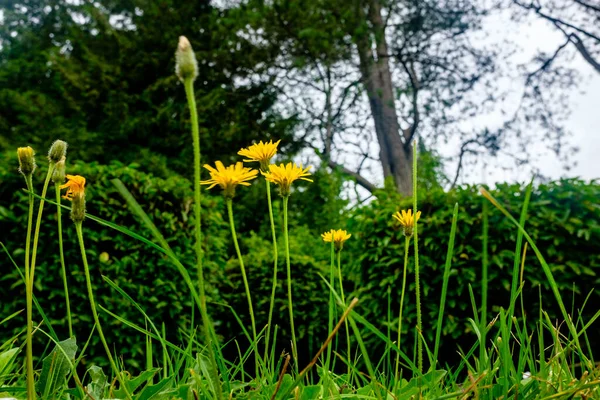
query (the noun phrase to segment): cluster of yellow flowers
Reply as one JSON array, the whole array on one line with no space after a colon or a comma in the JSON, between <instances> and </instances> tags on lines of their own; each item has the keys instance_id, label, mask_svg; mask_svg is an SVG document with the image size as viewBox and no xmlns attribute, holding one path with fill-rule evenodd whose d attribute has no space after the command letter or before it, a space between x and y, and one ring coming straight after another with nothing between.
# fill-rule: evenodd
<instances>
[{"instance_id":1,"label":"cluster of yellow flowers","mask_svg":"<svg viewBox=\"0 0 600 400\"><path fill-rule=\"evenodd\" d=\"M267 181L274 183L278 185L282 196L289 196L291 185L294 181L300 179L312 182L312 180L306 177L310 175L310 167L304 168L291 162L286 164L272 165L269 163L276 153L278 145L281 141L264 143L261 141L241 150L237 153L245 157L244 162L260 162L260 171ZM210 189L218 185L222 188L226 197L233 197L235 193L235 189L237 185L249 186L249 181L258 177L258 171L250 168L244 167L241 161L227 167L221 162L217 160L215 169L209 165L203 165L210 173L211 178L207 180L201 181L201 184L208 185Z\"/></svg>"}]
</instances>

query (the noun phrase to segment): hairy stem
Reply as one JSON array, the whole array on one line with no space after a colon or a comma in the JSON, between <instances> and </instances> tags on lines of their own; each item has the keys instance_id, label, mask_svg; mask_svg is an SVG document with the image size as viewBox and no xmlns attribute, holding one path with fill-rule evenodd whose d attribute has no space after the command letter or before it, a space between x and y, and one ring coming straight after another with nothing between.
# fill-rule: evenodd
<instances>
[{"instance_id":1,"label":"hairy stem","mask_svg":"<svg viewBox=\"0 0 600 400\"><path fill-rule=\"evenodd\" d=\"M265 341L265 361L267 360L270 338L272 319L277 283L278 261L278 254L275 225L273 213L271 193L270 186L270 182L265 179L267 194L268 206L271 228L273 247L273 257L274 261L273 270L273 275L271 295L269 309L268 320Z\"/></svg>"},{"instance_id":2,"label":"hairy stem","mask_svg":"<svg viewBox=\"0 0 600 400\"><path fill-rule=\"evenodd\" d=\"M294 368L297 374L298 370L298 365L297 344L295 332L293 312L292 291L291 271L290 262L289 240L288 233L288 204L289 196L284 196L283 199L284 227L284 243L286 254L287 285L288 297L288 305L292 339L292 353L294 360Z\"/></svg>"},{"instance_id":3,"label":"hairy stem","mask_svg":"<svg viewBox=\"0 0 600 400\"><path fill-rule=\"evenodd\" d=\"M62 231L62 223L60 189L60 184L56 182L55 186L57 209L57 222L59 245L59 252L63 282L64 289L67 314L68 327L69 331L69 337L73 337L72 318L71 316L69 295L65 261L64 256L63 240Z\"/></svg>"},{"instance_id":4,"label":"hairy stem","mask_svg":"<svg viewBox=\"0 0 600 400\"><path fill-rule=\"evenodd\" d=\"M252 328L253 338L253 342L252 346L255 351L255 360L256 376L258 379L259 373L259 358L257 350L257 335L252 300L244 264L237 237L235 227L232 208L232 198L227 197L226 201L232 237L240 265L244 285L247 299Z\"/></svg>"},{"instance_id":5,"label":"hairy stem","mask_svg":"<svg viewBox=\"0 0 600 400\"><path fill-rule=\"evenodd\" d=\"M26 331L26 366L27 400L35 400L36 396L33 369L33 359L32 342L33 326L32 319L33 295L30 289L32 286L30 283L31 279L30 274L30 257L31 237L33 218L34 199L33 192L32 176L28 174L25 178L27 188L29 192L29 207L25 253L25 275L26 297L26 316L27 320Z\"/></svg>"},{"instance_id":6,"label":"hairy stem","mask_svg":"<svg viewBox=\"0 0 600 400\"><path fill-rule=\"evenodd\" d=\"M397 343L398 348L400 349L401 343L402 322L403 314L403 308L404 298L406 286L407 270L410 239L410 237L405 235L405 246L404 259L403 274L401 291L400 304L399 315L398 320ZM397 382L399 379L399 373L400 353L398 352L396 356L395 371L395 378Z\"/></svg>"}]
</instances>

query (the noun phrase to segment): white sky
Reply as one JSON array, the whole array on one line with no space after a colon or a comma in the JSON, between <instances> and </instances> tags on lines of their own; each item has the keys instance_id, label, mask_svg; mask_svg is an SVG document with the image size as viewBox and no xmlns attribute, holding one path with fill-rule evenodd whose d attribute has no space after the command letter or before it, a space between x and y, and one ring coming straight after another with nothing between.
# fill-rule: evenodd
<instances>
[{"instance_id":1,"label":"white sky","mask_svg":"<svg viewBox=\"0 0 600 400\"><path fill-rule=\"evenodd\" d=\"M570 160L577 164L569 171L565 170L563 165L553 153L546 150L544 155L532 163L540 169L542 174L552 179L564 177L580 177L586 180L600 178L600 75L577 53L569 64L581 73L581 84L570 93L570 116L563 124L572 135L567 143L580 149ZM545 21L535 18L525 21L513 22L508 14L501 16L497 15L489 19L484 26L485 30L498 39L507 38L519 44L522 49L513 56L513 62L528 60L540 50L551 53L564 42L564 37ZM497 160L489 160L487 167L480 163L461 177L458 183L479 183L492 184L496 182L516 181L525 182L531 178L531 167L515 168L512 160L505 156L500 155ZM445 167L450 178L454 176L457 161L452 161ZM457 147L449 146L447 151L438 148L442 155L450 157L455 154ZM540 143L533 153L545 150L545 146ZM565 57L561 61L569 58Z\"/></svg>"}]
</instances>

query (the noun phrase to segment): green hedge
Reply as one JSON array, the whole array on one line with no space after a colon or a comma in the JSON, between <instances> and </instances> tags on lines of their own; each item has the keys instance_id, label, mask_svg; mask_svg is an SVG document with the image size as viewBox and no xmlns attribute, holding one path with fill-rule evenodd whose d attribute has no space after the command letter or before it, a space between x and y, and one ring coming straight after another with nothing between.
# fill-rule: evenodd
<instances>
[{"instance_id":1,"label":"green hedge","mask_svg":"<svg viewBox=\"0 0 600 400\"><path fill-rule=\"evenodd\" d=\"M145 325L139 313L100 278L105 275L114 281L141 305L157 324L164 322L167 326L189 327L191 301L182 278L166 257L144 244L88 219L84 223L84 234L97 302L110 310L135 323ZM155 222L189 271L192 277L196 277L193 231L192 188L189 180L176 176L163 180L141 172L136 165L125 166L116 162L108 166L79 163L67 166L67 172L86 176L86 205L88 213L124 226L148 238L152 235L140 225L110 181L113 177L120 179ZM61 339L68 337L63 289L59 261L55 206L47 203L41 230L36 270L35 293ZM0 238L19 265L23 265L28 197L21 189L24 185L22 176L16 173L16 167L5 167L0 173ZM74 227L67 213L63 213L64 245L67 271L76 337L81 345L86 341L93 323L88 301L82 265ZM224 222L214 213L208 211L223 206L222 197L204 197L203 206L207 268L215 270L226 263L229 240ZM138 334L106 315L101 315L109 339L130 366L137 367L145 355L144 342ZM23 282L6 257L2 255L3 272L0 281L8 289L0 293L0 314L3 318L24 307L25 297ZM5 340L25 326L24 313L3 326L0 340ZM104 354L96 334L92 339L88 352L92 358ZM40 192L45 170L35 172L34 187ZM179 341L178 331L170 330L169 335L175 342ZM36 335L39 344L47 341L42 335ZM210 297L216 297L214 284L209 291ZM53 186L48 197L55 199ZM34 321L42 319L34 311Z\"/></svg>"},{"instance_id":2,"label":"green hedge","mask_svg":"<svg viewBox=\"0 0 600 400\"><path fill-rule=\"evenodd\" d=\"M475 186L468 186L448 192L437 190L421 193L418 207L422 212L419 228L419 254L422 288L423 332L429 343L433 343L440 299L444 265L454 204L459 203L458 226L445 312L441 361L456 360L458 344L466 351L475 340L475 336L466 320L473 316L468 286L472 285L476 301L480 304L482 237L482 197ZM572 179L534 186L530 204L526 227L550 266L567 307L580 308L585 298L600 282L600 185ZM403 200L395 195L380 193L376 200L355 212L347 225L354 235L346 247L353 262L346 264L347 274L354 277L356 295L361 299L358 310L385 332L387 328L387 292L389 287L391 295L392 331L396 328L400 294L404 248L404 237L390 215L400 209L413 207L410 199ZM494 316L501 307L508 308L511 279L517 230L500 212L490 205L489 224L489 274L488 315ZM538 261L531 250L527 254L524 274L525 286L523 292L527 312L534 320L538 314L540 290L543 298L543 307L552 318L563 319ZM409 291L403 322L403 349L411 355L416 321L413 252L411 241L409 273L407 280ZM518 220L524 196L525 186L500 184L491 192ZM584 320L588 319L599 309L598 293L593 293L583 313ZM367 341L370 349L382 351L380 340L367 334ZM594 353L599 354L600 346L593 341ZM599 327L597 322L590 332Z\"/></svg>"}]
</instances>

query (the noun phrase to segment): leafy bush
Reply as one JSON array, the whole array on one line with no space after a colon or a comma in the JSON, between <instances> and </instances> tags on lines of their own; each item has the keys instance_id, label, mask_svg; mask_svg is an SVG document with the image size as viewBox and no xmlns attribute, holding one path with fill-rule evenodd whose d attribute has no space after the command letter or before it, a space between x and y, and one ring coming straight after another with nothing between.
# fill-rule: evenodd
<instances>
[{"instance_id":1,"label":"leafy bush","mask_svg":"<svg viewBox=\"0 0 600 400\"><path fill-rule=\"evenodd\" d=\"M143 327L145 323L142 316L123 298L102 281L101 275L105 275L114 281L143 307L157 325L185 327L190 325L191 298L180 275L167 258L141 242L89 220L83 222L84 234L97 303L126 319ZM196 276L191 181L176 175L163 180L141 172L135 164L127 166L115 162L108 166L79 163L67 167L68 172L83 175L87 178L86 195L88 213L121 225L151 239L151 235L132 214L121 196L110 181L115 177L121 180L157 225L193 278ZM68 337L63 287L59 261L55 206L47 203L41 230L35 278L35 294L60 338ZM3 169L0 173L0 212L1 240L22 269L23 264L27 211L27 196L21 189L24 185L23 178L13 170ZM63 212L64 246L75 335L82 345L89 335L93 324L85 287L85 279L74 227L68 218L68 212ZM227 261L228 231L221 218L211 210L223 206L221 196L209 197L203 197L204 238L206 253L205 264L210 271L222 268ZM111 317L101 313L107 335L129 366L137 367L145 352L144 343L138 340L140 336ZM5 287L11 288L0 293L0 315L7 316L23 308L25 300L24 285L15 268L4 257L4 272L0 278ZM12 320L0 338L5 340L24 326L24 314ZM103 354L98 335L94 335L87 350L92 358ZM37 171L34 186L39 194L46 171ZM178 332L171 329L166 334L176 342ZM214 286L207 293L212 299L217 298ZM38 343L46 343L46 338L37 334ZM48 197L54 200L54 188L50 187ZM34 320L41 321L39 314L34 311Z\"/></svg>"},{"instance_id":2,"label":"leafy bush","mask_svg":"<svg viewBox=\"0 0 600 400\"><path fill-rule=\"evenodd\" d=\"M466 319L473 317L469 287L473 288L477 305L481 300L482 230L482 199L474 185L447 192L433 190L421 193L418 208L423 211L419 226L419 243L424 335L429 343L433 343L440 299L443 273L454 203L459 203L458 225L442 335L441 362L456 360L457 344L467 351L476 338ZM586 297L599 284L600 254L597 247L600 242L600 185L571 179L536 186L533 191L525 228L535 241L552 270L566 305L573 305L576 316ZM412 208L412 201L392 194L380 193L376 200L367 206L357 210L349 221L349 229L355 236L346 248L354 254L355 263L346 264L347 274L354 277L357 294L361 301L359 311L385 332L387 328L387 301L389 288L391 296L391 330L396 330L403 267L404 237L392 220L391 214L399 209ZM489 205L489 240L488 307L493 317L501 307L508 308L517 229L498 211ZM523 291L526 314L538 316L540 292L544 308L552 318L563 319L539 263L530 248L526 256ZM402 348L411 355L417 316L414 301L414 280L413 249L411 241L407 283L409 294L405 300ZM492 193L518 220L526 188L516 184L500 184ZM597 295L593 295L582 315L585 321L597 311ZM381 343L377 338L367 336L368 347L375 351ZM600 347L592 342L596 355L600 351Z\"/></svg>"}]
</instances>

